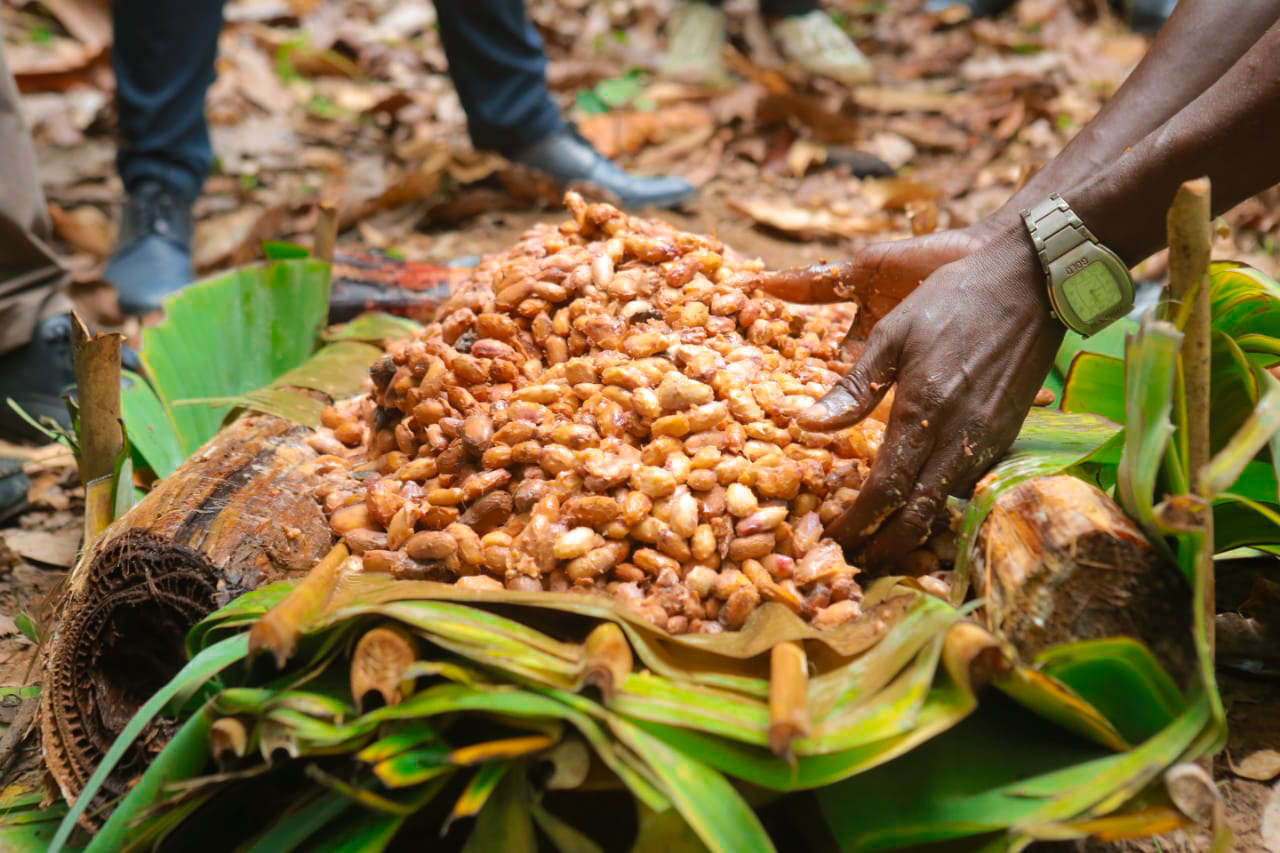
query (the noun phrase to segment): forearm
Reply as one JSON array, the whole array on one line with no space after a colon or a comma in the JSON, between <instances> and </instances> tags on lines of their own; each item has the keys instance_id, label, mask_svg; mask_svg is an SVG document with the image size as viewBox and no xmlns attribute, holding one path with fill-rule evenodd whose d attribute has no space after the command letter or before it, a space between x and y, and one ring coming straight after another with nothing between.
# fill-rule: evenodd
<instances>
[{"instance_id":1,"label":"forearm","mask_svg":"<svg viewBox=\"0 0 1280 853\"><path fill-rule=\"evenodd\" d=\"M1094 179L1062 194L1099 239L1132 266L1165 244L1165 212L1181 182L1203 175L1211 177L1213 209L1217 213L1280 181L1280 157L1276 156L1280 127L1280 23L1275 23L1225 75L1183 110L1139 142Z\"/></svg>"},{"instance_id":2,"label":"forearm","mask_svg":"<svg viewBox=\"0 0 1280 853\"><path fill-rule=\"evenodd\" d=\"M1071 141L1066 148L988 219L993 230L1019 223L1019 210L1030 207L1056 191L1067 196L1072 188L1087 182L1207 90L1259 41L1259 37L1280 19L1280 0L1251 0L1239 4L1215 0L1181 0L1142 61L1099 112Z\"/></svg>"}]
</instances>

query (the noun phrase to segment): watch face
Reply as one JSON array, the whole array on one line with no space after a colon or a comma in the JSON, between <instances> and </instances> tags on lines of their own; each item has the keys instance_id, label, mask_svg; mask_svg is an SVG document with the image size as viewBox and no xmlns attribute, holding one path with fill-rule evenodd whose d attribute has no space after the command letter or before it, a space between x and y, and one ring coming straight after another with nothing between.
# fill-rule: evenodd
<instances>
[{"instance_id":1,"label":"watch face","mask_svg":"<svg viewBox=\"0 0 1280 853\"><path fill-rule=\"evenodd\" d=\"M1070 305L1084 323L1090 323L1112 311L1120 304L1123 298L1120 288L1112 274L1103 263L1095 262L1089 264L1082 270L1068 277L1062 284L1062 291Z\"/></svg>"}]
</instances>

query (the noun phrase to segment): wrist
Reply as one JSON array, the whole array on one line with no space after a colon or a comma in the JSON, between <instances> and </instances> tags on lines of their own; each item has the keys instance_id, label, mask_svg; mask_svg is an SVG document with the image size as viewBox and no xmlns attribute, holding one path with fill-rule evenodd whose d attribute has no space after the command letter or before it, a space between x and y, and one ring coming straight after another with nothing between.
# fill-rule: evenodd
<instances>
[{"instance_id":1,"label":"wrist","mask_svg":"<svg viewBox=\"0 0 1280 853\"><path fill-rule=\"evenodd\" d=\"M1033 246L1047 285L1047 294L1055 318L1069 329L1087 337L1105 328L1130 310L1134 301L1134 287L1126 263L1114 252L1098 240L1065 199L1054 193L1021 213L1028 237Z\"/></svg>"},{"instance_id":2,"label":"wrist","mask_svg":"<svg viewBox=\"0 0 1280 853\"><path fill-rule=\"evenodd\" d=\"M1048 280L1035 246L1023 224L1019 223L1001 228L992 238L988 246L989 251L1005 259L1003 276L1009 288L1007 308L1026 322L1038 328L1065 332L1065 327L1054 315L1048 288Z\"/></svg>"}]
</instances>

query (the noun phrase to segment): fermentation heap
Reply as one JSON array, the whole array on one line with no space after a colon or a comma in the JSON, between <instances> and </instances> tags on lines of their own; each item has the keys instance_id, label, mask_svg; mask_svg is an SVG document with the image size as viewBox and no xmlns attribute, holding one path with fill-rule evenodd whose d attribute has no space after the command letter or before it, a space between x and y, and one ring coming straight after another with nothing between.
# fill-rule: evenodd
<instances>
[{"instance_id":1,"label":"fermentation heap","mask_svg":"<svg viewBox=\"0 0 1280 853\"><path fill-rule=\"evenodd\" d=\"M571 222L531 230L512 250L484 261L416 338L395 345L372 367L373 393L326 409L319 444L352 473L322 495L334 528L369 571L451 582L476 589L567 590L615 596L672 633L738 630L762 600L778 601L822 628L842 624L859 614L858 571L822 529L854 500L883 434L875 419L832 434L804 431L793 420L848 369L839 349L853 309L798 310L764 294L754 283L763 265L737 258L714 239L692 235L568 195Z\"/></svg>"}]
</instances>

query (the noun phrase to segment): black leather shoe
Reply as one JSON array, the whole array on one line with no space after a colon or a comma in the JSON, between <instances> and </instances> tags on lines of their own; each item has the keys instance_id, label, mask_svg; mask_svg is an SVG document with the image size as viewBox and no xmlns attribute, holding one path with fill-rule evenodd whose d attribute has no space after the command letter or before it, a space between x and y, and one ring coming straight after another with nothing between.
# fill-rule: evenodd
<instances>
[{"instance_id":1,"label":"black leather shoe","mask_svg":"<svg viewBox=\"0 0 1280 853\"><path fill-rule=\"evenodd\" d=\"M162 309L166 298L194 280L191 258L193 228L190 207L192 203L167 184L157 181L147 181L126 200L118 240L105 271L105 278L118 290L120 308L124 313L138 316Z\"/></svg>"},{"instance_id":2,"label":"black leather shoe","mask_svg":"<svg viewBox=\"0 0 1280 853\"><path fill-rule=\"evenodd\" d=\"M1145 33L1155 33L1161 27L1171 14L1178 0L1133 0L1131 5L1125 4L1128 10L1129 24L1134 30Z\"/></svg>"},{"instance_id":3,"label":"black leather shoe","mask_svg":"<svg viewBox=\"0 0 1280 853\"><path fill-rule=\"evenodd\" d=\"M601 188L614 196L626 207L672 207L690 199L696 191L687 181L680 178L665 176L646 177L630 175L600 154L584 139L571 128L564 127L510 156L513 161L548 174L562 184L587 183Z\"/></svg>"},{"instance_id":4,"label":"black leather shoe","mask_svg":"<svg viewBox=\"0 0 1280 853\"><path fill-rule=\"evenodd\" d=\"M940 12L950 7L957 6L968 7L971 17L975 18L995 16L1010 8L1017 0L930 0L926 5L926 10L930 12Z\"/></svg>"},{"instance_id":5,"label":"black leather shoe","mask_svg":"<svg viewBox=\"0 0 1280 853\"><path fill-rule=\"evenodd\" d=\"M23 510L27 505L29 482L24 472L22 460L0 457L0 524Z\"/></svg>"},{"instance_id":6,"label":"black leather shoe","mask_svg":"<svg viewBox=\"0 0 1280 853\"><path fill-rule=\"evenodd\" d=\"M11 441L44 443L49 439L17 415L7 401L10 397L29 415L39 423L49 418L66 428L70 428L70 421L63 395L74 392L75 380L71 341L71 323L69 315L57 315L40 322L31 343L0 356L0 438Z\"/></svg>"}]
</instances>

